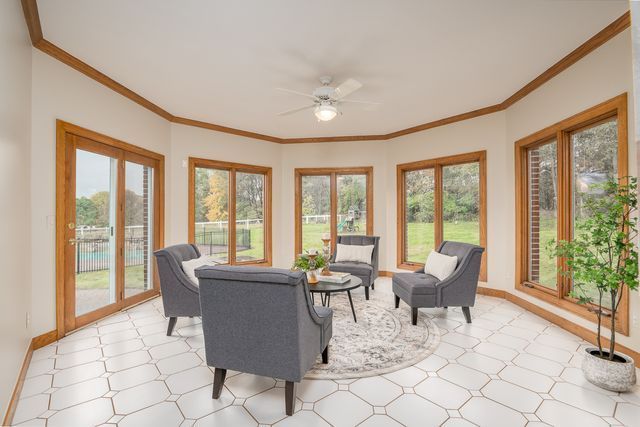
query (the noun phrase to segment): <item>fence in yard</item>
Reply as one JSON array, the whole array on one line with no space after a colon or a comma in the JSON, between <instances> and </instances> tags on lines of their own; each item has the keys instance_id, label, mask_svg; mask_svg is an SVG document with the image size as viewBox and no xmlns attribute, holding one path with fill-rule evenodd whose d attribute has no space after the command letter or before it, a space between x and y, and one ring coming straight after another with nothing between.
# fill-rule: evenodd
<instances>
[{"instance_id":1,"label":"fence in yard","mask_svg":"<svg viewBox=\"0 0 640 427\"><path fill-rule=\"evenodd\" d=\"M108 238L85 238L76 240L76 273L82 273L108 270L110 267L110 242ZM135 266L144 264L144 239L140 237L125 238L124 245L124 250L125 266Z\"/></svg>"},{"instance_id":2,"label":"fence in yard","mask_svg":"<svg viewBox=\"0 0 640 427\"><path fill-rule=\"evenodd\" d=\"M214 229L195 234L195 242L203 255L211 255L226 252L228 245L228 229ZM236 251L251 249L251 230L249 229L240 228L236 230Z\"/></svg>"}]
</instances>

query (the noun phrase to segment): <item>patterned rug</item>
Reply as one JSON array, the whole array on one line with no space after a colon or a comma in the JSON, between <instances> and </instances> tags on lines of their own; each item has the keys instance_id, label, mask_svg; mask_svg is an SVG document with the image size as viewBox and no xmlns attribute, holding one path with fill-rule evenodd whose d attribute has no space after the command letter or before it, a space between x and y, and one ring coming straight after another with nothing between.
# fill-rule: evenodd
<instances>
[{"instance_id":1,"label":"patterned rug","mask_svg":"<svg viewBox=\"0 0 640 427\"><path fill-rule=\"evenodd\" d=\"M341 379L367 377L392 372L412 365L426 358L436 349L440 341L440 334L436 325L423 315L418 315L418 325L411 326L410 308L402 302L399 309L394 309L393 296L389 289L377 289L370 292L370 300L366 302L363 291L352 292L358 323L354 322L346 293L331 294L331 307L334 311L333 320L333 333L329 348L329 364L323 365L319 357L317 364L306 374L305 378L316 379ZM316 297L316 305L321 299Z\"/></svg>"}]
</instances>

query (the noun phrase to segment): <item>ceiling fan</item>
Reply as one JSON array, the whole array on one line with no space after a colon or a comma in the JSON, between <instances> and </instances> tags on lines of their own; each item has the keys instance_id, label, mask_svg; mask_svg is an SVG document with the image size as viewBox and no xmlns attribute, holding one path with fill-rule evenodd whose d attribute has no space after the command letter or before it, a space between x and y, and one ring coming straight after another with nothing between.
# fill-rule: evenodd
<instances>
[{"instance_id":1,"label":"ceiling fan","mask_svg":"<svg viewBox=\"0 0 640 427\"><path fill-rule=\"evenodd\" d=\"M336 117L340 112L338 109L339 104L346 103L352 103L365 104L371 107L379 105L381 103L367 101L346 99L345 98L362 87L361 83L351 77L336 87L331 87L332 78L328 76L324 76L319 79L322 85L309 94L293 90L281 88L276 88L278 90L306 97L313 100L312 104L278 113L279 117L292 114L309 109L314 109L314 113L319 121L329 121Z\"/></svg>"}]
</instances>

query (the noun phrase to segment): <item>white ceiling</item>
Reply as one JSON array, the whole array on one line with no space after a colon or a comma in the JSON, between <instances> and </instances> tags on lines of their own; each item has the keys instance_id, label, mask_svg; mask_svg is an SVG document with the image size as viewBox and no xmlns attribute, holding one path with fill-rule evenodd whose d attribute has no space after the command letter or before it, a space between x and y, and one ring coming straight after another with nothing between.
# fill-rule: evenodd
<instances>
[{"instance_id":1,"label":"white ceiling","mask_svg":"<svg viewBox=\"0 0 640 427\"><path fill-rule=\"evenodd\" d=\"M280 137L295 137L382 134L499 103L628 10L628 0L579 1L551 0L322 0L39 0L38 5L45 38L175 115ZM318 123L310 110L286 117L275 116L278 112L307 104L307 99L274 90L278 86L311 93L321 75L332 75L338 83L351 76L365 84L352 98L384 103L375 111L366 111L360 106L344 105L343 115L328 123Z\"/></svg>"}]
</instances>

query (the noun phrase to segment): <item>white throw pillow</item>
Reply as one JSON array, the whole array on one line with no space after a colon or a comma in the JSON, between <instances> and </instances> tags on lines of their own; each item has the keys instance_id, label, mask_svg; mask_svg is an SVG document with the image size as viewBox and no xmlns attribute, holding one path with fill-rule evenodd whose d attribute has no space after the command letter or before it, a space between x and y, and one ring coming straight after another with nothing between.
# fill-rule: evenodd
<instances>
[{"instance_id":1,"label":"white throw pillow","mask_svg":"<svg viewBox=\"0 0 640 427\"><path fill-rule=\"evenodd\" d=\"M182 268L185 273L190 280L197 286L199 286L199 282L195 274L195 269L202 266L214 266L219 263L215 261L209 256L200 256L199 258L195 258L187 261L182 262Z\"/></svg>"},{"instance_id":2,"label":"white throw pillow","mask_svg":"<svg viewBox=\"0 0 640 427\"><path fill-rule=\"evenodd\" d=\"M368 245L364 246L358 245L351 245L337 244L335 262L359 262L369 264L371 264L372 256L374 245Z\"/></svg>"},{"instance_id":3,"label":"white throw pillow","mask_svg":"<svg viewBox=\"0 0 640 427\"><path fill-rule=\"evenodd\" d=\"M443 281L455 271L458 259L457 256L449 256L441 254L435 251L431 251L426 261L424 269L425 273L436 277L439 281Z\"/></svg>"}]
</instances>

